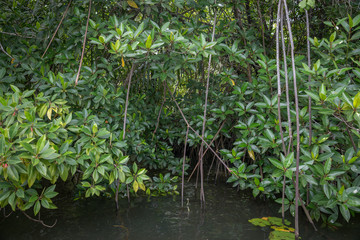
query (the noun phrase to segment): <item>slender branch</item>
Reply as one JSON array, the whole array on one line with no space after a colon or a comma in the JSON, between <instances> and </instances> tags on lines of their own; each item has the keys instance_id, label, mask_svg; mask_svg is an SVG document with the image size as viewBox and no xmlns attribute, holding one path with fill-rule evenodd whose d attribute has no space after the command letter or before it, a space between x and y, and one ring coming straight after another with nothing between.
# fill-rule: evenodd
<instances>
[{"instance_id":1,"label":"slender branch","mask_svg":"<svg viewBox=\"0 0 360 240\"><path fill-rule=\"evenodd\" d=\"M123 131L122 140L125 140L126 134L126 127L127 115L127 111L129 99L129 94L131 85L131 81L135 66L135 63L134 63L131 68L130 72L128 76L129 81L128 84L126 99L125 106L124 116ZM116 188L115 199L116 207L117 211L119 209L118 204L118 196L120 183L119 179L117 179L116 184ZM128 201L130 202L129 188L126 184L127 190Z\"/></svg>"},{"instance_id":2,"label":"slender branch","mask_svg":"<svg viewBox=\"0 0 360 240\"><path fill-rule=\"evenodd\" d=\"M317 229L307 209L305 205L305 203L302 199L300 195L299 198L299 199L303 210L308 220L312 225L315 231L317 231ZM291 179L294 185L295 185L294 179L293 178Z\"/></svg>"},{"instance_id":3,"label":"slender branch","mask_svg":"<svg viewBox=\"0 0 360 240\"><path fill-rule=\"evenodd\" d=\"M46 227L51 228L52 228L56 225L57 221L57 218L55 221L53 225L49 225L45 224L42 220L33 218L26 213L25 211L21 211L27 218L31 220L39 223Z\"/></svg>"},{"instance_id":4,"label":"slender branch","mask_svg":"<svg viewBox=\"0 0 360 240\"><path fill-rule=\"evenodd\" d=\"M81 69L84 55L85 50L86 40L88 28L89 21L91 9L91 0L89 2L89 8L87 20L85 32L83 43L83 45L81 57L78 71L75 82L75 86L77 85L80 74Z\"/></svg>"},{"instance_id":5,"label":"slender branch","mask_svg":"<svg viewBox=\"0 0 360 240\"><path fill-rule=\"evenodd\" d=\"M276 51L277 71L277 82L278 92L277 96L278 100L278 110L279 126L282 143L282 146L284 154L287 155L286 152L285 142L284 139L282 127L281 114L280 104L281 96L281 91L280 70L280 62L279 31L279 24L281 28L281 31L283 27L280 23L283 17L283 10L282 1L279 1L278 6L277 16L276 23ZM282 196L282 208L281 206L282 212L282 221L284 224L285 220L285 202L284 204L285 196L286 178L285 173L283 177Z\"/></svg>"},{"instance_id":6,"label":"slender branch","mask_svg":"<svg viewBox=\"0 0 360 240\"><path fill-rule=\"evenodd\" d=\"M72 1L73 0L70 0L65 11L64 12L60 21L50 41L48 45L41 58L43 58L51 44L52 43L55 36L57 32L63 21L64 17L65 17L70 5Z\"/></svg>"},{"instance_id":7,"label":"slender branch","mask_svg":"<svg viewBox=\"0 0 360 240\"><path fill-rule=\"evenodd\" d=\"M359 134L360 130L360 129L354 128L353 126L349 125L347 121L340 116L338 116L335 114L332 115L339 120L345 125L347 133L350 139L350 141L352 144L353 148L356 153L357 149L357 148L352 136L349 129L352 129L358 132Z\"/></svg>"},{"instance_id":8,"label":"slender branch","mask_svg":"<svg viewBox=\"0 0 360 240\"><path fill-rule=\"evenodd\" d=\"M345 123L346 129L347 132L353 147L353 148L356 153L357 149L355 143L351 134L349 130L349 128Z\"/></svg>"},{"instance_id":9,"label":"slender branch","mask_svg":"<svg viewBox=\"0 0 360 240\"><path fill-rule=\"evenodd\" d=\"M171 97L172 97L173 100L187 126L194 132L196 136L200 138L200 139L209 149L216 157L224 166L227 171L235 175L236 177L236 175L226 164L221 157L217 154L215 150L213 150L209 144L200 136L196 130L192 127L191 126L188 121L184 115L184 114L177 102L170 89L167 87Z\"/></svg>"},{"instance_id":10,"label":"slender branch","mask_svg":"<svg viewBox=\"0 0 360 240\"><path fill-rule=\"evenodd\" d=\"M182 172L182 181L181 198L181 205L183 208L183 204L184 188L184 176L185 170L186 154L186 149L188 138L189 127L187 125L186 138L185 136L184 149L183 159Z\"/></svg>"},{"instance_id":11,"label":"slender branch","mask_svg":"<svg viewBox=\"0 0 360 240\"><path fill-rule=\"evenodd\" d=\"M277 85L278 91L277 95L278 103L277 102L278 108L278 114L279 124L280 134L282 142L282 146L284 154L286 154L286 150L283 132L282 126L281 115L280 103L281 95L281 88L280 69L280 59L279 40L279 24L281 16L281 12L280 10L282 6L281 3L279 0L276 24L276 52L277 72Z\"/></svg>"},{"instance_id":12,"label":"slender branch","mask_svg":"<svg viewBox=\"0 0 360 240\"><path fill-rule=\"evenodd\" d=\"M352 129L358 132L359 133L360 133L360 129L356 128L351 125L344 119L340 116L338 116L335 114L331 115L333 116L342 122L350 129Z\"/></svg>"},{"instance_id":13,"label":"slender branch","mask_svg":"<svg viewBox=\"0 0 360 240\"><path fill-rule=\"evenodd\" d=\"M5 51L0 41L0 47L1 51L5 53L6 55L12 59L14 59L12 56Z\"/></svg>"},{"instance_id":14,"label":"slender branch","mask_svg":"<svg viewBox=\"0 0 360 240\"><path fill-rule=\"evenodd\" d=\"M211 60L212 56L210 53L208 64L207 80L206 84L205 97L204 111L203 118L202 133L202 137L203 139L205 134L206 118L207 111L208 97L210 76ZM201 202L205 202L205 198L203 184L203 143L202 141L200 148L200 153L199 151L200 158L199 163L200 161L200 174L201 182L200 180L201 185L200 192L200 200ZM213 23L212 40L211 38L212 43L214 41L216 25L217 12L215 10L215 14ZM216 0L215 1L215 6L216 4Z\"/></svg>"},{"instance_id":15,"label":"slender branch","mask_svg":"<svg viewBox=\"0 0 360 240\"><path fill-rule=\"evenodd\" d=\"M285 172L283 178L282 194L282 208L281 206L282 212L282 221L284 225L285 222L285 202L284 204L285 200L285 195L286 181L286 177Z\"/></svg>"},{"instance_id":16,"label":"slender branch","mask_svg":"<svg viewBox=\"0 0 360 240\"><path fill-rule=\"evenodd\" d=\"M310 36L310 32L309 19L308 12L305 8L306 21L307 37L307 58L309 68L311 65L310 46L310 42L309 40ZM312 142L312 105L311 98L309 95L308 100L308 105L309 123L309 147L311 146ZM309 73L308 77L308 81L310 84L311 80L311 76ZM309 91L311 91L311 85L308 86Z\"/></svg>"},{"instance_id":17,"label":"slender branch","mask_svg":"<svg viewBox=\"0 0 360 240\"><path fill-rule=\"evenodd\" d=\"M212 144L215 140L220 132L226 121L224 120L217 132L213 138L209 145L211 146ZM200 163L200 161L198 161L197 164L190 175L187 181L189 182L196 169L197 169ZM207 151L208 151L208 147L203 153L202 157L204 157Z\"/></svg>"},{"instance_id":18,"label":"slender branch","mask_svg":"<svg viewBox=\"0 0 360 240\"><path fill-rule=\"evenodd\" d=\"M284 68L286 95L287 116L288 118L288 130L289 138L288 149L286 154L288 155L290 153L290 149L292 152L292 144L293 140L292 127L291 117L290 108L289 86L288 73L287 62L286 49L284 37L283 26L283 20L284 16L283 11L283 6L281 9L281 23L280 21L281 37L282 46L283 56Z\"/></svg>"},{"instance_id":19,"label":"slender branch","mask_svg":"<svg viewBox=\"0 0 360 240\"><path fill-rule=\"evenodd\" d=\"M300 199L299 199L304 212L305 212L305 214L308 220L312 225L315 231L317 231L317 229L307 209L304 202L301 198L300 196Z\"/></svg>"},{"instance_id":20,"label":"slender branch","mask_svg":"<svg viewBox=\"0 0 360 240\"><path fill-rule=\"evenodd\" d=\"M35 37L31 36L25 36L15 33L6 32L0 31L0 34L11 35L11 36L15 36L23 38L29 38L30 39Z\"/></svg>"},{"instance_id":21,"label":"slender branch","mask_svg":"<svg viewBox=\"0 0 360 240\"><path fill-rule=\"evenodd\" d=\"M3 212L4 218L7 218L14 212L12 211L11 210L9 214L6 214L5 208L3 208Z\"/></svg>"},{"instance_id":22,"label":"slender branch","mask_svg":"<svg viewBox=\"0 0 360 240\"><path fill-rule=\"evenodd\" d=\"M136 64L134 63L131 68L130 71L128 79L129 79L127 91L125 106L124 117L123 127L123 131L122 140L124 140L126 135L126 129L127 113L129 99L129 95L131 84L131 82L133 74L135 67Z\"/></svg>"},{"instance_id":23,"label":"slender branch","mask_svg":"<svg viewBox=\"0 0 360 240\"><path fill-rule=\"evenodd\" d=\"M296 194L295 195L295 239L299 239L299 218L298 220L299 215L298 211L299 201L299 168L300 146L300 125L299 116L298 95L297 89L296 72L295 64L294 49L294 45L292 33L290 20L289 13L287 5L286 0L283 0L284 4L287 23L289 35L289 39L291 48L292 72L293 72L294 96L295 100L296 120L296 130L297 134L296 153L296 171L295 190Z\"/></svg>"},{"instance_id":24,"label":"slender branch","mask_svg":"<svg viewBox=\"0 0 360 240\"><path fill-rule=\"evenodd\" d=\"M307 39L307 63L310 68L311 64L310 47L310 42L309 40L310 36L309 15L307 10L305 8L306 21ZM309 126L309 144L308 142L309 148L310 148L312 144L312 101L310 95L308 98L308 102ZM307 203L309 203L309 182L307 185ZM309 73L308 77L308 81L310 84L311 80L311 76ZM311 85L309 84L308 88L310 92L311 90Z\"/></svg>"}]
</instances>

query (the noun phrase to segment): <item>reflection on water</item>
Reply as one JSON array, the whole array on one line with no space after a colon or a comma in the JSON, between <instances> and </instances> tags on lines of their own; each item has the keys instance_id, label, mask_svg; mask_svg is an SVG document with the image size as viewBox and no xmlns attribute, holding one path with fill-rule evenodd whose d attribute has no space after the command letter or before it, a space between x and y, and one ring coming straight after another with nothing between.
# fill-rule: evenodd
<instances>
[{"instance_id":1,"label":"reflection on water","mask_svg":"<svg viewBox=\"0 0 360 240\"><path fill-rule=\"evenodd\" d=\"M51 224L57 219L56 227L50 229L29 220L20 213L14 213L7 219L0 221L0 239L7 240L56 239L111 239L148 240L171 239L187 240L214 239L229 240L233 239L250 240L266 240L268 236L268 230L254 226L247 221L252 218L267 216L281 216L278 212L280 205L259 200L255 200L246 193L237 192L225 185L217 185L205 184L206 210L201 210L198 196L193 186L187 186L185 196L189 203L181 209L180 197L171 197L151 198L151 202L144 198L133 199L132 203L128 204L126 198L120 202L120 211L116 214L113 201L106 199L91 199L73 202L68 200L57 202L59 209L42 213L42 218L46 223ZM303 240L360 239L359 217L338 232L332 232L325 229L315 232L302 215L302 220L300 232Z\"/></svg>"}]
</instances>

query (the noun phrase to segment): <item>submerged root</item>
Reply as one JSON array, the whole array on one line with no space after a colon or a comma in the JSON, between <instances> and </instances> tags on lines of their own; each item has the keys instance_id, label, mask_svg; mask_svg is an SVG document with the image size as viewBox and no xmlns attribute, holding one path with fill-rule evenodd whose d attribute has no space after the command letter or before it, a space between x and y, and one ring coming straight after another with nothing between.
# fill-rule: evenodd
<instances>
[{"instance_id":1,"label":"submerged root","mask_svg":"<svg viewBox=\"0 0 360 240\"><path fill-rule=\"evenodd\" d=\"M55 224L49 225L45 224L40 218L40 214L39 217L39 219L32 218L32 217L28 215L25 211L22 211L23 214L29 219L35 222L37 222L41 224L45 227L49 228L53 228L56 224L57 222L57 218L54 223Z\"/></svg>"}]
</instances>

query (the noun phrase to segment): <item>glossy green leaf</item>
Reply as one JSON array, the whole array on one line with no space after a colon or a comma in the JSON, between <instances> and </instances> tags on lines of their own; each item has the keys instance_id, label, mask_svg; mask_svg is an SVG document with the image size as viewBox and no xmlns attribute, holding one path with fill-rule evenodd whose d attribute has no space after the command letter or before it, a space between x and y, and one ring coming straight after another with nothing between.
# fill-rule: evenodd
<instances>
[{"instance_id":1,"label":"glossy green leaf","mask_svg":"<svg viewBox=\"0 0 360 240\"><path fill-rule=\"evenodd\" d=\"M349 222L350 218L350 211L349 211L347 206L343 205L340 205L340 211L342 215L347 222Z\"/></svg>"},{"instance_id":2,"label":"glossy green leaf","mask_svg":"<svg viewBox=\"0 0 360 240\"><path fill-rule=\"evenodd\" d=\"M271 163L276 167L281 170L284 170L283 164L278 160L277 160L273 158L268 158Z\"/></svg>"},{"instance_id":3,"label":"glossy green leaf","mask_svg":"<svg viewBox=\"0 0 360 240\"><path fill-rule=\"evenodd\" d=\"M37 140L36 147L36 153L40 153L44 147L46 142L46 135L42 135L38 141Z\"/></svg>"},{"instance_id":4,"label":"glossy green leaf","mask_svg":"<svg viewBox=\"0 0 360 240\"><path fill-rule=\"evenodd\" d=\"M327 174L330 172L332 164L332 159L330 158L328 159L327 159L324 165L324 173Z\"/></svg>"},{"instance_id":5,"label":"glossy green leaf","mask_svg":"<svg viewBox=\"0 0 360 240\"><path fill-rule=\"evenodd\" d=\"M41 201L37 200L34 206L34 215L36 216L39 212L41 207L40 202Z\"/></svg>"},{"instance_id":6,"label":"glossy green leaf","mask_svg":"<svg viewBox=\"0 0 360 240\"><path fill-rule=\"evenodd\" d=\"M326 92L327 94L326 88L324 84L322 84L319 91L319 96L322 101L324 101L326 98Z\"/></svg>"}]
</instances>

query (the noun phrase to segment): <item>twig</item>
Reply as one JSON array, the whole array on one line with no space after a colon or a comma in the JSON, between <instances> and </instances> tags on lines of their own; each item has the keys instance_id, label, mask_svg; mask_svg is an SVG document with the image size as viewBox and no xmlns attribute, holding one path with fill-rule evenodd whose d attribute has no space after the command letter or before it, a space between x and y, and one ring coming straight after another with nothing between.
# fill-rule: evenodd
<instances>
[{"instance_id":1,"label":"twig","mask_svg":"<svg viewBox=\"0 0 360 240\"><path fill-rule=\"evenodd\" d=\"M65 17L70 5L72 1L73 0L70 0L64 13L63 14L63 15L53 35L48 45L41 58L43 58L51 44L52 43L55 36L58 30L61 25L64 18Z\"/></svg>"},{"instance_id":2,"label":"twig","mask_svg":"<svg viewBox=\"0 0 360 240\"><path fill-rule=\"evenodd\" d=\"M347 132L353 147L353 148L356 153L357 149L357 148L353 139L353 137L352 137L348 127L345 123L346 127L346 130Z\"/></svg>"},{"instance_id":3,"label":"twig","mask_svg":"<svg viewBox=\"0 0 360 240\"><path fill-rule=\"evenodd\" d=\"M340 117L335 114L333 114L333 116L345 124L348 128L356 130L359 134L360 133L360 129L356 128L351 125L349 125L349 123L344 119L340 116Z\"/></svg>"},{"instance_id":4,"label":"twig","mask_svg":"<svg viewBox=\"0 0 360 240\"><path fill-rule=\"evenodd\" d=\"M89 8L87 21L86 26L84 38L83 43L83 45L81 57L78 71L75 82L75 86L77 85L80 74L82 64L85 50L85 47L87 34L89 21L91 9L91 0L89 2Z\"/></svg>"},{"instance_id":5,"label":"twig","mask_svg":"<svg viewBox=\"0 0 360 240\"><path fill-rule=\"evenodd\" d=\"M25 36L15 33L6 32L0 31L0 34L4 34L8 35L15 36L23 38L29 38L30 39L35 37L31 36Z\"/></svg>"},{"instance_id":6,"label":"twig","mask_svg":"<svg viewBox=\"0 0 360 240\"><path fill-rule=\"evenodd\" d=\"M6 214L5 209L6 208L3 208L4 218L8 218L13 212L12 210L9 214Z\"/></svg>"},{"instance_id":7,"label":"twig","mask_svg":"<svg viewBox=\"0 0 360 240\"><path fill-rule=\"evenodd\" d=\"M220 132L226 121L227 120L224 120L217 132L213 138L209 145L211 146L212 144L213 143ZM192 176L199 165L200 163L200 161L198 161L197 165L195 167L189 177L187 181L189 182ZM203 158L208 150L208 148L203 152L202 156Z\"/></svg>"},{"instance_id":8,"label":"twig","mask_svg":"<svg viewBox=\"0 0 360 240\"><path fill-rule=\"evenodd\" d=\"M193 127L192 128L184 115L183 111L181 109L172 93L169 88L170 87L167 87L169 92L181 115L187 126L194 132L197 137L199 137L202 142L204 142L204 143L216 157L224 166L227 171L237 176L225 163L222 159L211 147L197 132L198 131L195 131Z\"/></svg>"},{"instance_id":9,"label":"twig","mask_svg":"<svg viewBox=\"0 0 360 240\"><path fill-rule=\"evenodd\" d=\"M1 51L5 53L6 55L12 59L14 59L12 56L5 51L0 41L0 47Z\"/></svg>"},{"instance_id":10,"label":"twig","mask_svg":"<svg viewBox=\"0 0 360 240\"><path fill-rule=\"evenodd\" d=\"M181 205L183 208L183 204L184 188L184 175L185 169L186 153L186 149L188 137L189 128L187 125L186 138L185 136L184 149L183 159L182 172L182 181L181 198Z\"/></svg>"},{"instance_id":11,"label":"twig","mask_svg":"<svg viewBox=\"0 0 360 240\"><path fill-rule=\"evenodd\" d=\"M348 124L346 120L345 120L341 117L339 117L334 114L333 115L334 117L341 121L345 125L347 133L349 137L352 144L353 148L356 153L357 150L356 145L351 134L349 130L351 128L357 131L358 133L359 131L359 129L357 129Z\"/></svg>"},{"instance_id":12,"label":"twig","mask_svg":"<svg viewBox=\"0 0 360 240\"><path fill-rule=\"evenodd\" d=\"M55 221L53 225L49 225L45 224L42 220L33 218L31 217L27 214L26 213L25 211L21 211L27 218L33 221L40 223L44 226L49 228L53 228L56 224L57 222L57 218Z\"/></svg>"},{"instance_id":13,"label":"twig","mask_svg":"<svg viewBox=\"0 0 360 240\"><path fill-rule=\"evenodd\" d=\"M128 87L127 92L125 106L124 115L123 132L122 140L124 140L126 135L126 129L127 113L129 99L129 95L131 84L131 82L133 74L135 67L135 65L137 64L133 63L132 67L131 67L128 79L129 79Z\"/></svg>"},{"instance_id":14,"label":"twig","mask_svg":"<svg viewBox=\"0 0 360 240\"><path fill-rule=\"evenodd\" d=\"M308 220L312 225L315 231L317 231L317 229L307 209L305 205L305 203L302 199L300 195L299 198L299 199L304 212ZM291 179L294 185L295 185L294 179L293 178Z\"/></svg>"},{"instance_id":15,"label":"twig","mask_svg":"<svg viewBox=\"0 0 360 240\"><path fill-rule=\"evenodd\" d=\"M317 231L317 229L312 219L311 218L311 217L306 207L304 202L301 198L300 196L300 200L299 198L302 207L305 213L305 214L307 217L309 221L312 225L315 231Z\"/></svg>"}]
</instances>

